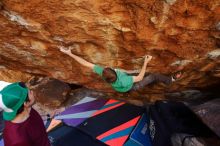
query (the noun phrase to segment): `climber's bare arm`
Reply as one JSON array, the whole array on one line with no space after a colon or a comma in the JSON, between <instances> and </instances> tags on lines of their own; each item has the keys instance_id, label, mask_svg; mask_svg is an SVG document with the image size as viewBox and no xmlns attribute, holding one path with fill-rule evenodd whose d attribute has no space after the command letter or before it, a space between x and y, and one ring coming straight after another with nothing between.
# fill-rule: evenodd
<instances>
[{"instance_id":1,"label":"climber's bare arm","mask_svg":"<svg viewBox=\"0 0 220 146\"><path fill-rule=\"evenodd\" d=\"M89 62L82 58L74 54L73 55L70 49L67 50L63 48L60 48L60 51L68 55L74 59L79 63L82 65L91 69L93 69L95 65L94 64Z\"/></svg>"},{"instance_id":2,"label":"climber's bare arm","mask_svg":"<svg viewBox=\"0 0 220 146\"><path fill-rule=\"evenodd\" d=\"M141 81L143 78L144 77L146 68L148 63L152 58L152 56L148 55L147 56L146 54L144 63L140 72L137 76L133 76L133 79L134 83L137 82Z\"/></svg>"},{"instance_id":3,"label":"climber's bare arm","mask_svg":"<svg viewBox=\"0 0 220 146\"><path fill-rule=\"evenodd\" d=\"M131 70L119 69L122 71L127 73L128 74L132 74L139 73L141 71L139 70Z\"/></svg>"}]
</instances>

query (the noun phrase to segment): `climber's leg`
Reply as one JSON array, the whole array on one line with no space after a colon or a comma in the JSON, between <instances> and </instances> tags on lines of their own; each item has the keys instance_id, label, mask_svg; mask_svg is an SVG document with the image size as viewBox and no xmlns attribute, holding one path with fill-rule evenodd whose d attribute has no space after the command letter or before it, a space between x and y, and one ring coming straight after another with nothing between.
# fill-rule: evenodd
<instances>
[{"instance_id":1,"label":"climber's leg","mask_svg":"<svg viewBox=\"0 0 220 146\"><path fill-rule=\"evenodd\" d=\"M135 91L143 88L148 85L152 83L161 82L162 82L167 85L171 84L172 82L172 77L163 75L162 74L154 73L152 74L151 74L145 77L144 78L142 81L135 83L134 84L131 90L135 90Z\"/></svg>"}]
</instances>

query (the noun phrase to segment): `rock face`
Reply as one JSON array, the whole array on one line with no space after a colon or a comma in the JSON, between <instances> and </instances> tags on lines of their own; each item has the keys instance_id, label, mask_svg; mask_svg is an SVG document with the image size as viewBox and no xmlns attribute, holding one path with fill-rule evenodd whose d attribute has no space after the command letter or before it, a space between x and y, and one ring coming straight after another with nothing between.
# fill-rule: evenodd
<instances>
[{"instance_id":1,"label":"rock face","mask_svg":"<svg viewBox=\"0 0 220 146\"><path fill-rule=\"evenodd\" d=\"M14 82L21 81L25 82L31 79L33 75L29 74L30 73L26 73L16 70L10 70L5 68L1 68L0 71L0 80L5 80L3 81L12 82L10 83Z\"/></svg>"},{"instance_id":2,"label":"rock face","mask_svg":"<svg viewBox=\"0 0 220 146\"><path fill-rule=\"evenodd\" d=\"M219 126L220 116L219 117L220 113L219 111L220 107L220 101L219 99L215 99L215 100L210 101L206 103L202 104L198 106L196 106L192 108L197 115L202 119L204 123L210 127L210 129L212 129L219 137L220 135L220 130Z\"/></svg>"},{"instance_id":3,"label":"rock face","mask_svg":"<svg viewBox=\"0 0 220 146\"><path fill-rule=\"evenodd\" d=\"M68 96L68 92L69 93L71 89L69 85L65 83L55 79L52 79L47 77L45 78L32 78L27 85L33 92L35 97L36 101L48 107L59 107L65 101Z\"/></svg>"},{"instance_id":4,"label":"rock face","mask_svg":"<svg viewBox=\"0 0 220 146\"><path fill-rule=\"evenodd\" d=\"M202 0L198 1L192 0L109 0L102 1L96 0L49 0L45 1L41 0L26 0L22 1L14 0L1 0L0 10L0 71L10 70L17 71L34 76L46 76L61 80L70 83L82 85L89 88L96 89L107 92L112 91L109 85L105 84L101 79L91 71L85 68L69 57L60 52L59 47L72 48L72 52L91 62L105 66L134 70L141 68L143 61L142 57L146 54L151 54L153 58L148 67L148 72L159 72L168 74L177 70L182 69L185 71L183 79L173 85L166 87L161 85L146 88L145 92L153 94L164 93L162 92L198 87L204 87L219 82L220 74L220 33L219 29L220 17L220 0ZM0 76L1 80L8 80L7 74ZM13 78L20 80L19 75Z\"/></svg>"}]
</instances>

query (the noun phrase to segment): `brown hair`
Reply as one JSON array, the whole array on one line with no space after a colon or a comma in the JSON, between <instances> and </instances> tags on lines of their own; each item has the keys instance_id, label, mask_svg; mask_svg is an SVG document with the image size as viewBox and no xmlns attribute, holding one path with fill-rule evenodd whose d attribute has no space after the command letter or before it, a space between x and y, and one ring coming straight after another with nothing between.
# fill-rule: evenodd
<instances>
[{"instance_id":1,"label":"brown hair","mask_svg":"<svg viewBox=\"0 0 220 146\"><path fill-rule=\"evenodd\" d=\"M108 67L106 68L104 68L102 75L103 78L106 82L111 83L115 82L117 80L117 76L116 72L112 69Z\"/></svg>"},{"instance_id":2,"label":"brown hair","mask_svg":"<svg viewBox=\"0 0 220 146\"><path fill-rule=\"evenodd\" d=\"M17 115L23 112L24 110L24 104L20 105L22 106L17 110L16 116ZM21 86L23 88L27 88L24 82L19 82L19 86ZM30 101L29 98L28 93L27 96L25 100L25 102L29 102Z\"/></svg>"}]
</instances>

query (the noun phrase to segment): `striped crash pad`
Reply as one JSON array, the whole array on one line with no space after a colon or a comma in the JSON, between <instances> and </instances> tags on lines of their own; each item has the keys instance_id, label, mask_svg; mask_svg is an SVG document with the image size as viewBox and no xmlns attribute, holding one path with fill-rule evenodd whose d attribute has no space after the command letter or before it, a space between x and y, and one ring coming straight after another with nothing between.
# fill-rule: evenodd
<instances>
[{"instance_id":1,"label":"striped crash pad","mask_svg":"<svg viewBox=\"0 0 220 146\"><path fill-rule=\"evenodd\" d=\"M2 138L0 140L0 146L4 146L4 142Z\"/></svg>"},{"instance_id":2,"label":"striped crash pad","mask_svg":"<svg viewBox=\"0 0 220 146\"><path fill-rule=\"evenodd\" d=\"M124 145L125 146L152 146L151 142L150 133L148 126L149 122L149 117L145 114L147 113L144 113L141 118L138 122L134 129L130 135L128 139Z\"/></svg>"},{"instance_id":3,"label":"striped crash pad","mask_svg":"<svg viewBox=\"0 0 220 146\"><path fill-rule=\"evenodd\" d=\"M108 145L113 146L121 146L125 143L141 116L143 112L143 108L139 107L115 100L111 99L99 110L94 113L92 117L89 118L79 125L77 128L91 136L103 142Z\"/></svg>"},{"instance_id":4,"label":"striped crash pad","mask_svg":"<svg viewBox=\"0 0 220 146\"><path fill-rule=\"evenodd\" d=\"M86 97L84 98L75 104L71 106L64 111L58 115L54 117L54 118L51 122L48 128L47 127L47 131L49 131L63 122L67 125L72 126L74 127L78 125L88 118L90 117L108 101L107 99L99 99L90 97Z\"/></svg>"},{"instance_id":5,"label":"striped crash pad","mask_svg":"<svg viewBox=\"0 0 220 146\"><path fill-rule=\"evenodd\" d=\"M95 139L79 130L76 127L68 126L64 124L63 125L57 128L52 130L48 133L48 137L52 146L107 146L107 145L96 139Z\"/></svg>"},{"instance_id":6,"label":"striped crash pad","mask_svg":"<svg viewBox=\"0 0 220 146\"><path fill-rule=\"evenodd\" d=\"M2 138L0 141L0 146L4 146L4 143Z\"/></svg>"}]
</instances>

